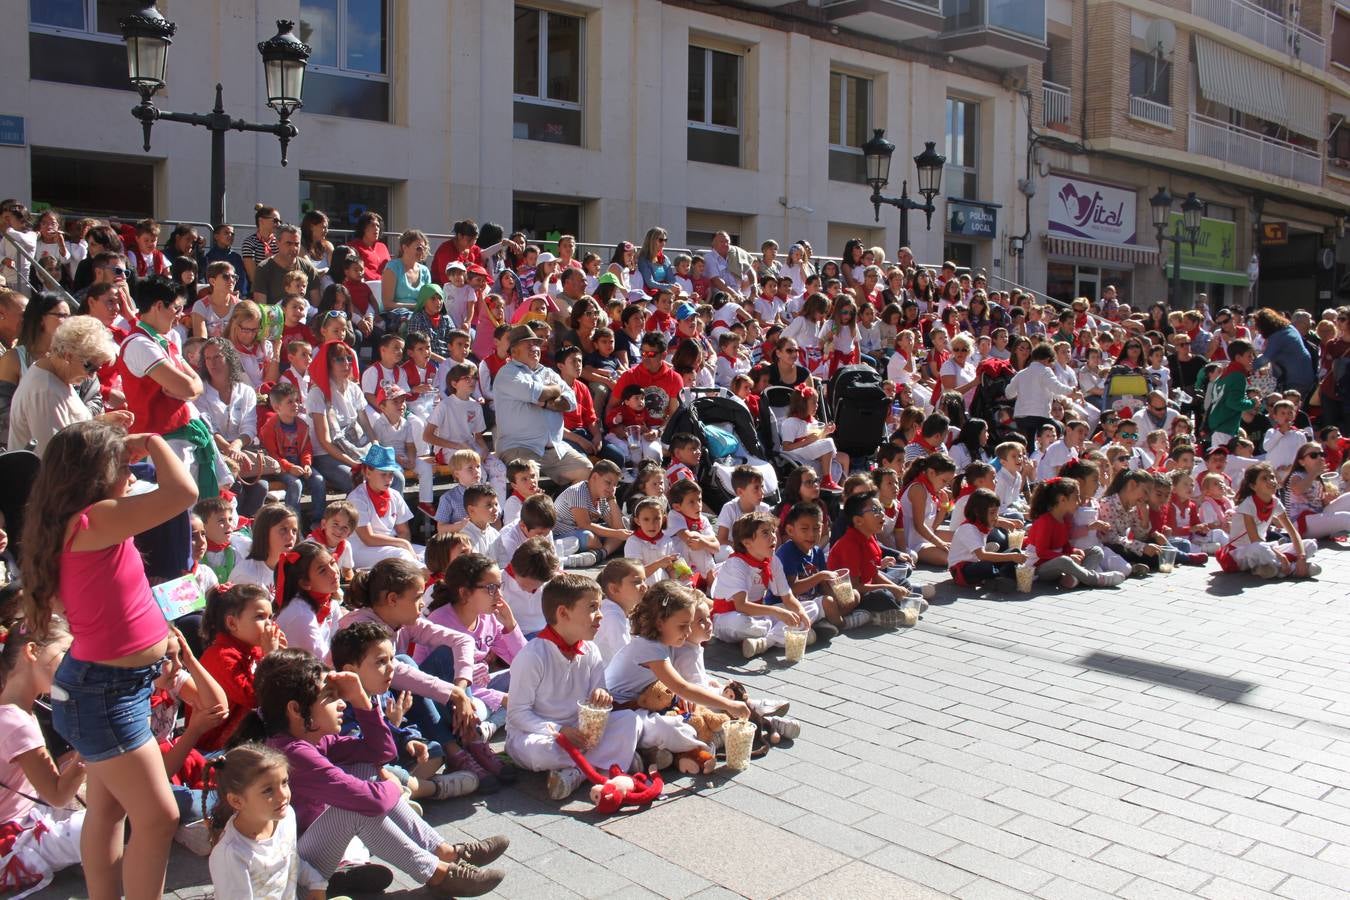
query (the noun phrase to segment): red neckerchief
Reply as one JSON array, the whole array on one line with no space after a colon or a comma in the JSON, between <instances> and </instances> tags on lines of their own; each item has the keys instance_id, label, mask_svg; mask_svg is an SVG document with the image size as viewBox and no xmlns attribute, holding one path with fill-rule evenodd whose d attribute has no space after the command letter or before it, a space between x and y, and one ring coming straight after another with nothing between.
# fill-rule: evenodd
<instances>
[{"instance_id":1,"label":"red neckerchief","mask_svg":"<svg viewBox=\"0 0 1350 900\"><path fill-rule=\"evenodd\" d=\"M510 576L513 580L518 582L518 579L514 571L513 564L508 563L506 567L506 574Z\"/></svg>"},{"instance_id":2,"label":"red neckerchief","mask_svg":"<svg viewBox=\"0 0 1350 900\"><path fill-rule=\"evenodd\" d=\"M655 545L664 538L664 534L660 531L654 536L649 537L647 534L640 529L635 529L633 532L633 536L638 538L653 545Z\"/></svg>"},{"instance_id":3,"label":"red neckerchief","mask_svg":"<svg viewBox=\"0 0 1350 900\"><path fill-rule=\"evenodd\" d=\"M332 398L328 358L335 349L339 349L355 358L355 352L343 342L335 340L323 344L315 354L311 363L309 370L311 385L318 388L325 400L331 402ZM350 375L350 380L356 380L359 384L359 373L357 367L353 362Z\"/></svg>"},{"instance_id":4,"label":"red neckerchief","mask_svg":"<svg viewBox=\"0 0 1350 900\"><path fill-rule=\"evenodd\" d=\"M1263 501L1253 493L1252 499L1259 521L1263 522L1268 521L1273 513L1275 502L1274 496L1268 501Z\"/></svg>"},{"instance_id":5,"label":"red neckerchief","mask_svg":"<svg viewBox=\"0 0 1350 900\"><path fill-rule=\"evenodd\" d=\"M330 617L333 594L319 594L305 589L304 595L314 610L317 621L322 624Z\"/></svg>"},{"instance_id":6,"label":"red neckerchief","mask_svg":"<svg viewBox=\"0 0 1350 900\"><path fill-rule=\"evenodd\" d=\"M238 353L244 356L255 357L259 355L260 345L256 344L251 348L240 345L237 340L232 340L232 344Z\"/></svg>"},{"instance_id":7,"label":"red neckerchief","mask_svg":"<svg viewBox=\"0 0 1350 900\"><path fill-rule=\"evenodd\" d=\"M228 541L217 544L208 540L207 545L207 551L214 553L222 552L228 549L230 545Z\"/></svg>"},{"instance_id":8,"label":"red neckerchief","mask_svg":"<svg viewBox=\"0 0 1350 900\"><path fill-rule=\"evenodd\" d=\"M548 641L555 645L566 660L571 661L584 653L584 641L578 641L572 644L567 643L556 631L552 625L548 625L538 633L538 637Z\"/></svg>"},{"instance_id":9,"label":"red neckerchief","mask_svg":"<svg viewBox=\"0 0 1350 900\"><path fill-rule=\"evenodd\" d=\"M992 527L987 524L982 524L974 520L967 518L966 523L973 525L982 535L988 535Z\"/></svg>"},{"instance_id":10,"label":"red neckerchief","mask_svg":"<svg viewBox=\"0 0 1350 900\"><path fill-rule=\"evenodd\" d=\"M732 355L723 354L719 354L722 358L727 360L733 367L737 365L740 361L739 357Z\"/></svg>"},{"instance_id":11,"label":"red neckerchief","mask_svg":"<svg viewBox=\"0 0 1350 900\"><path fill-rule=\"evenodd\" d=\"M883 506L883 514L887 517L895 517L899 512L899 505L897 500L893 500L889 506Z\"/></svg>"},{"instance_id":12,"label":"red neckerchief","mask_svg":"<svg viewBox=\"0 0 1350 900\"><path fill-rule=\"evenodd\" d=\"M704 526L702 517L700 516L694 519L690 519L688 516L684 516L686 521L687 529L699 532L702 532Z\"/></svg>"},{"instance_id":13,"label":"red neckerchief","mask_svg":"<svg viewBox=\"0 0 1350 900\"><path fill-rule=\"evenodd\" d=\"M967 481L962 488L958 495L958 499L968 496L978 489L977 486Z\"/></svg>"},{"instance_id":14,"label":"red neckerchief","mask_svg":"<svg viewBox=\"0 0 1350 900\"><path fill-rule=\"evenodd\" d=\"M758 571L762 583L767 591L772 581L771 559L760 560L742 552L737 552L732 554L731 558L740 560L753 570Z\"/></svg>"},{"instance_id":15,"label":"red neckerchief","mask_svg":"<svg viewBox=\"0 0 1350 900\"><path fill-rule=\"evenodd\" d=\"M226 631L218 633L213 644L217 644L223 647L236 649L244 656L252 659L255 663L262 659L263 655L261 647L245 643Z\"/></svg>"},{"instance_id":16,"label":"red neckerchief","mask_svg":"<svg viewBox=\"0 0 1350 900\"><path fill-rule=\"evenodd\" d=\"M428 319L434 328L438 328L442 317L441 313L434 314L436 315L427 314Z\"/></svg>"},{"instance_id":17,"label":"red neckerchief","mask_svg":"<svg viewBox=\"0 0 1350 900\"><path fill-rule=\"evenodd\" d=\"M391 494L388 489L378 492L372 489L367 482L366 489L374 510L378 517L382 518L389 514L391 503Z\"/></svg>"},{"instance_id":18,"label":"red neckerchief","mask_svg":"<svg viewBox=\"0 0 1350 900\"><path fill-rule=\"evenodd\" d=\"M940 497L940 492L931 484L926 473L915 480L921 482L926 491L933 502L935 506L939 505Z\"/></svg>"},{"instance_id":19,"label":"red neckerchief","mask_svg":"<svg viewBox=\"0 0 1350 900\"><path fill-rule=\"evenodd\" d=\"M527 495L523 495L518 491L513 488L512 491L512 495L519 499L522 503L528 499Z\"/></svg>"},{"instance_id":20,"label":"red neckerchief","mask_svg":"<svg viewBox=\"0 0 1350 900\"><path fill-rule=\"evenodd\" d=\"M1223 376L1226 376L1235 372L1240 372L1245 375L1247 374L1246 369L1241 366L1236 362L1230 362L1223 372Z\"/></svg>"},{"instance_id":21,"label":"red neckerchief","mask_svg":"<svg viewBox=\"0 0 1350 900\"><path fill-rule=\"evenodd\" d=\"M431 572L428 577L427 582L428 588L429 586L444 582L444 573L440 572Z\"/></svg>"},{"instance_id":22,"label":"red neckerchief","mask_svg":"<svg viewBox=\"0 0 1350 900\"><path fill-rule=\"evenodd\" d=\"M1083 329L1087 327L1088 323L1088 316L1085 312L1075 318L1075 329Z\"/></svg>"}]
</instances>

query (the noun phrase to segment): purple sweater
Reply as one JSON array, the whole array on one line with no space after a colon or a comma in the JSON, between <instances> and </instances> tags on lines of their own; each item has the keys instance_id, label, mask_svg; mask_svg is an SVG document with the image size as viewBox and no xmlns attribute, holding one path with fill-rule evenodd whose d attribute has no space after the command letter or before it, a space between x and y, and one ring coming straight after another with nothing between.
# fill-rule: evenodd
<instances>
[{"instance_id":1,"label":"purple sweater","mask_svg":"<svg viewBox=\"0 0 1350 900\"><path fill-rule=\"evenodd\" d=\"M339 621L339 630L358 622L374 622L384 627L394 641L396 653L405 654L425 647L426 652L444 645L451 647L455 659L454 678L472 682L473 676L474 642L469 635L432 622L424 617L396 631L390 627L370 608L361 608L348 613ZM394 663L393 690L408 691L417 696L428 697L442 704L449 703L453 685L396 659ZM424 653L418 659L426 658Z\"/></svg>"},{"instance_id":2,"label":"purple sweater","mask_svg":"<svg viewBox=\"0 0 1350 900\"><path fill-rule=\"evenodd\" d=\"M266 742L287 757L290 769L290 784L298 829L302 833L330 805L368 816L388 814L401 798L401 789L397 783L383 779L365 780L350 775L340 767L360 763L382 764L398 754L393 738L379 710L356 710L354 714L360 728L360 736L325 735L317 745L285 733L276 735Z\"/></svg>"},{"instance_id":3,"label":"purple sweater","mask_svg":"<svg viewBox=\"0 0 1350 900\"><path fill-rule=\"evenodd\" d=\"M506 694L487 688L490 677L488 662L490 657L494 655L509 665L526 643L519 626L507 632L495 615L481 615L473 628L469 628L463 623L453 605L447 604L428 614L425 618L433 623L469 635L474 643L472 684L475 696L483 700L490 710L495 712L501 705ZM413 658L419 663L431 652L431 648L418 645Z\"/></svg>"}]
</instances>

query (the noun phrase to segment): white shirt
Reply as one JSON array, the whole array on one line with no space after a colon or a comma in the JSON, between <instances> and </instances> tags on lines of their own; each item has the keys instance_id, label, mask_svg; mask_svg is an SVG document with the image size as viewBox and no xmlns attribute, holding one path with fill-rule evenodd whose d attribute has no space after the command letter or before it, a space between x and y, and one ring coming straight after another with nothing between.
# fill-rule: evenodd
<instances>
[{"instance_id":1,"label":"white shirt","mask_svg":"<svg viewBox=\"0 0 1350 900\"><path fill-rule=\"evenodd\" d=\"M1022 498L1023 477L1020 473L1014 472L1007 468L1000 468L997 472L995 478L995 492L1000 501L1000 512L1007 512L1013 504L1020 502Z\"/></svg>"},{"instance_id":2,"label":"white shirt","mask_svg":"<svg viewBox=\"0 0 1350 900\"><path fill-rule=\"evenodd\" d=\"M190 312L199 316L203 319L208 337L223 337L225 328L231 313L238 300L234 297L229 307L223 315L218 315L214 310L209 298L203 298L196 301L191 307Z\"/></svg>"},{"instance_id":3,"label":"white shirt","mask_svg":"<svg viewBox=\"0 0 1350 900\"><path fill-rule=\"evenodd\" d=\"M776 555L770 556L770 583L766 588L758 570L752 568L742 559L731 557L719 568L713 585L712 600L732 600L737 594L744 593L746 602L760 603L770 589L775 596L781 598L792 592L781 561Z\"/></svg>"},{"instance_id":4,"label":"white shirt","mask_svg":"<svg viewBox=\"0 0 1350 900\"><path fill-rule=\"evenodd\" d=\"M511 573L503 571L504 598L514 617L522 633L528 635L542 630L547 624L542 612L541 602L543 586L533 592L526 591ZM515 676L515 666L520 658L519 654L512 664L513 680ZM512 706L515 702L516 694L512 693Z\"/></svg>"},{"instance_id":5,"label":"white shirt","mask_svg":"<svg viewBox=\"0 0 1350 900\"><path fill-rule=\"evenodd\" d=\"M954 390L976 379L976 366L969 361L965 366L959 366L954 357L947 360L943 365L940 371L940 376L951 376L955 379L954 384ZM969 409L973 401L975 391L972 389L963 395L966 407ZM944 391L948 389L944 387Z\"/></svg>"},{"instance_id":6,"label":"white shirt","mask_svg":"<svg viewBox=\"0 0 1350 900\"><path fill-rule=\"evenodd\" d=\"M390 369L377 362L366 369L361 375L361 389L363 393L372 395L376 394L381 386L389 386L396 385L408 391L408 384L406 374L400 365Z\"/></svg>"},{"instance_id":7,"label":"white shirt","mask_svg":"<svg viewBox=\"0 0 1350 900\"><path fill-rule=\"evenodd\" d=\"M1287 512L1278 497L1273 498L1273 505L1269 519L1262 520L1256 509L1254 498L1250 496L1237 505L1229 527L1229 537L1236 547L1251 544L1247 533L1245 516L1250 516L1255 523L1258 536L1264 541L1267 528L1275 518Z\"/></svg>"},{"instance_id":8,"label":"white shirt","mask_svg":"<svg viewBox=\"0 0 1350 900\"><path fill-rule=\"evenodd\" d=\"M602 599L601 607L602 621L594 640L603 660L607 663L625 646L631 641L632 637L628 616L617 603L607 597ZM512 697L514 703L514 693Z\"/></svg>"},{"instance_id":9,"label":"white shirt","mask_svg":"<svg viewBox=\"0 0 1350 900\"><path fill-rule=\"evenodd\" d=\"M291 900L297 895L297 885L307 891L326 889L327 881L321 874L299 856L296 848L297 828L294 808L288 807L282 820L276 822L271 837L258 840L248 838L238 831L233 817L228 821L210 855L209 868L216 897L244 900Z\"/></svg>"},{"instance_id":10,"label":"white shirt","mask_svg":"<svg viewBox=\"0 0 1350 900\"><path fill-rule=\"evenodd\" d=\"M734 497L723 505L717 518L716 524L719 529L725 527L729 533L736 521L743 516L748 514L741 510L738 498ZM754 511L772 513L772 509L768 504L761 502Z\"/></svg>"},{"instance_id":11,"label":"white shirt","mask_svg":"<svg viewBox=\"0 0 1350 900\"><path fill-rule=\"evenodd\" d=\"M241 382L234 385L228 403L221 397L215 387L204 380L202 394L193 402L197 410L210 426L213 432L230 442L245 437L251 439L247 443L257 443L257 414L258 399L255 390L247 384Z\"/></svg>"},{"instance_id":12,"label":"white shirt","mask_svg":"<svg viewBox=\"0 0 1350 900\"><path fill-rule=\"evenodd\" d=\"M483 405L471 399L466 400L455 396L445 396L437 406L428 423L434 426L437 436L443 440L470 445L475 444L475 437L483 432L485 428Z\"/></svg>"},{"instance_id":13,"label":"white shirt","mask_svg":"<svg viewBox=\"0 0 1350 900\"><path fill-rule=\"evenodd\" d=\"M271 341L259 339L254 345L251 352L242 351L235 345L235 350L246 379L255 390L261 386L265 367L273 358L273 346Z\"/></svg>"},{"instance_id":14,"label":"white shirt","mask_svg":"<svg viewBox=\"0 0 1350 900\"><path fill-rule=\"evenodd\" d=\"M319 659L327 659L333 637L339 629L339 621L346 611L335 599L331 604L328 618L323 622L319 622L312 606L301 598L290 598L275 617L275 622L285 635L288 648L306 650Z\"/></svg>"},{"instance_id":15,"label":"white shirt","mask_svg":"<svg viewBox=\"0 0 1350 900\"><path fill-rule=\"evenodd\" d=\"M636 561L645 566L671 554L681 555L680 550L675 547L672 539L664 537L654 542L645 540L636 533L625 540L623 556ZM667 577L665 569L659 568L644 578L647 585L653 585Z\"/></svg>"},{"instance_id":16,"label":"white shirt","mask_svg":"<svg viewBox=\"0 0 1350 900\"><path fill-rule=\"evenodd\" d=\"M576 726L578 718L578 702L587 699L596 689L605 687L606 664L594 642L583 642L583 653L571 661L566 660L556 645L546 639L535 639L527 642L510 664L511 680L510 701L507 707L507 744L526 735L555 735L562 727Z\"/></svg>"},{"instance_id":17,"label":"white shirt","mask_svg":"<svg viewBox=\"0 0 1350 900\"><path fill-rule=\"evenodd\" d=\"M703 548L691 549L686 542L677 536L680 531L695 530L708 537L715 538L717 533L708 517L702 517L702 529L691 529L685 516L677 510L673 510L668 514L665 536L672 539L673 551L685 555L690 566L698 573L705 574L712 572L714 560L713 554Z\"/></svg>"},{"instance_id":18,"label":"white shirt","mask_svg":"<svg viewBox=\"0 0 1350 900\"><path fill-rule=\"evenodd\" d=\"M368 525L374 534L392 537L396 535L396 526L411 520L412 515L401 493L391 489L389 508L384 516L379 516L376 512L366 484L361 484L346 497L356 508L358 515L357 527ZM362 542L358 532L354 530L350 539Z\"/></svg>"},{"instance_id":19,"label":"white shirt","mask_svg":"<svg viewBox=\"0 0 1350 900\"><path fill-rule=\"evenodd\" d=\"M988 541L988 535L969 522L962 522L956 529L949 544L948 557L948 567L954 567L960 563L977 561L976 551L982 549Z\"/></svg>"},{"instance_id":20,"label":"white shirt","mask_svg":"<svg viewBox=\"0 0 1350 900\"><path fill-rule=\"evenodd\" d=\"M1309 441L1306 433L1291 426L1289 431L1283 432L1273 427L1265 433L1263 443L1266 456L1265 461L1277 470L1292 465L1300 448Z\"/></svg>"},{"instance_id":21,"label":"white shirt","mask_svg":"<svg viewBox=\"0 0 1350 900\"><path fill-rule=\"evenodd\" d=\"M1014 416L1049 418L1051 413L1051 404L1055 398L1067 395L1075 389L1075 385L1060 380L1051 368L1039 362L1031 362L1027 367L1013 376L1006 389L1006 396L1015 400Z\"/></svg>"},{"instance_id":22,"label":"white shirt","mask_svg":"<svg viewBox=\"0 0 1350 900\"><path fill-rule=\"evenodd\" d=\"M1036 475L1037 481L1044 481L1049 478L1057 476L1063 465L1073 456L1077 455L1081 452L1070 447L1064 440L1060 439L1052 444L1042 453L1037 466Z\"/></svg>"},{"instance_id":23,"label":"white shirt","mask_svg":"<svg viewBox=\"0 0 1350 900\"><path fill-rule=\"evenodd\" d=\"M391 423L382 411L368 419L375 442L394 450L396 454L403 454L410 443L415 446L419 433L414 419L402 419L397 423Z\"/></svg>"},{"instance_id":24,"label":"white shirt","mask_svg":"<svg viewBox=\"0 0 1350 900\"><path fill-rule=\"evenodd\" d=\"M24 450L30 441L37 441L36 451L39 455L56 432L75 422L87 421L92 417L90 411L71 385L39 366L33 364L24 374L12 398L9 413L8 446L10 450Z\"/></svg>"},{"instance_id":25,"label":"white shirt","mask_svg":"<svg viewBox=\"0 0 1350 900\"><path fill-rule=\"evenodd\" d=\"M270 568L265 560L256 560L240 556L237 560L228 580L234 584L249 584L263 587L272 596L275 592L275 571Z\"/></svg>"},{"instance_id":26,"label":"white shirt","mask_svg":"<svg viewBox=\"0 0 1350 900\"><path fill-rule=\"evenodd\" d=\"M887 378L898 385L911 383L914 378L913 360L906 357L898 351L891 356L887 366Z\"/></svg>"},{"instance_id":27,"label":"white shirt","mask_svg":"<svg viewBox=\"0 0 1350 900\"><path fill-rule=\"evenodd\" d=\"M518 514L516 519L506 525L499 533L498 537L487 554L494 559L503 570L510 563L515 551L527 538L520 524Z\"/></svg>"},{"instance_id":28,"label":"white shirt","mask_svg":"<svg viewBox=\"0 0 1350 900\"><path fill-rule=\"evenodd\" d=\"M313 418L326 415L330 440L343 434L353 424L360 431L359 416L366 406L360 384L349 380L345 389L339 392L334 385L332 391L332 401L327 400L317 386L312 387L305 399L305 407ZM315 437L312 450L314 457L328 455L319 441ZM356 446L370 442L362 433L363 441Z\"/></svg>"},{"instance_id":29,"label":"white shirt","mask_svg":"<svg viewBox=\"0 0 1350 900\"><path fill-rule=\"evenodd\" d=\"M480 528L467 518L461 532L472 543L472 552L484 555L490 555L491 549L496 542L499 536L498 530L490 524L484 528Z\"/></svg>"}]
</instances>

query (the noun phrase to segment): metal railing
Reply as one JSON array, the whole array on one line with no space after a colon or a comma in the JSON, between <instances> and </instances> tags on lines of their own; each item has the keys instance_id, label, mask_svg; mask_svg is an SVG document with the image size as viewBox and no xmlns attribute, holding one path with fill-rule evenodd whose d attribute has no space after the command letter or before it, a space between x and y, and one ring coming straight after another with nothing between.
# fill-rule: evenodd
<instances>
[{"instance_id":1,"label":"metal railing","mask_svg":"<svg viewBox=\"0 0 1350 900\"><path fill-rule=\"evenodd\" d=\"M1167 128L1173 127L1173 111L1171 106L1155 102L1142 97L1132 95L1129 99L1128 116L1156 125Z\"/></svg>"},{"instance_id":2,"label":"metal railing","mask_svg":"<svg viewBox=\"0 0 1350 900\"><path fill-rule=\"evenodd\" d=\"M1326 42L1318 35L1247 0L1192 0L1192 13L1272 49L1291 55L1319 69L1326 65Z\"/></svg>"},{"instance_id":3,"label":"metal railing","mask_svg":"<svg viewBox=\"0 0 1350 900\"><path fill-rule=\"evenodd\" d=\"M1215 119L1194 112L1190 117L1188 140L1189 151L1273 175L1313 185L1321 185L1323 177L1322 158L1319 154L1291 143L1273 138Z\"/></svg>"},{"instance_id":4,"label":"metal railing","mask_svg":"<svg viewBox=\"0 0 1350 900\"><path fill-rule=\"evenodd\" d=\"M21 244L0 230L0 243L8 242L15 250L29 262L31 272L37 273L40 281L44 284L47 291L56 293L65 300L72 312L78 311L79 305L71 294L48 272L40 266L36 258ZM14 289L26 295L31 292L28 284L18 284Z\"/></svg>"},{"instance_id":5,"label":"metal railing","mask_svg":"<svg viewBox=\"0 0 1350 900\"><path fill-rule=\"evenodd\" d=\"M1071 95L1068 88L1045 80L1043 84L1043 110L1042 121L1044 125L1050 126L1069 122L1071 107Z\"/></svg>"}]
</instances>

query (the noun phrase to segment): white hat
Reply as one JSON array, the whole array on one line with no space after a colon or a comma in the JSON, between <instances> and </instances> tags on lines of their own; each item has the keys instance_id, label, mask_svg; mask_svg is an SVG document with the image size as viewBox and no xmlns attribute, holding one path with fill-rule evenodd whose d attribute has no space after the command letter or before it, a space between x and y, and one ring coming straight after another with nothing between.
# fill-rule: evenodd
<instances>
[{"instance_id":1,"label":"white hat","mask_svg":"<svg viewBox=\"0 0 1350 900\"><path fill-rule=\"evenodd\" d=\"M456 260L447 264L445 270L447 273L452 270L458 269L460 271L467 271L465 266L461 261Z\"/></svg>"},{"instance_id":2,"label":"white hat","mask_svg":"<svg viewBox=\"0 0 1350 900\"><path fill-rule=\"evenodd\" d=\"M558 259L551 252L540 252L537 257L537 264L543 264L556 261Z\"/></svg>"}]
</instances>

